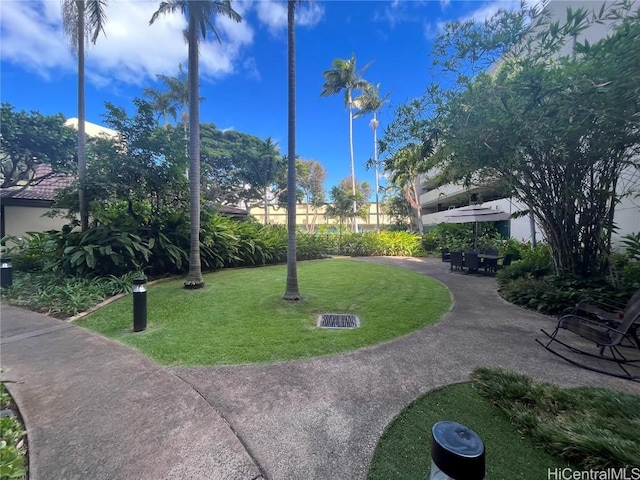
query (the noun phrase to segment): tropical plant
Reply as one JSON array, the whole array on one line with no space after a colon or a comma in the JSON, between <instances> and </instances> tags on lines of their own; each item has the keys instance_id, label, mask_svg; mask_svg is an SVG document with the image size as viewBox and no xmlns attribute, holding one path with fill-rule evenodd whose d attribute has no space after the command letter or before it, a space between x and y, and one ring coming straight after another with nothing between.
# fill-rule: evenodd
<instances>
[{"instance_id":1,"label":"tropical plant","mask_svg":"<svg viewBox=\"0 0 640 480\"><path fill-rule=\"evenodd\" d=\"M170 91L165 91L155 88L145 88L143 93L149 100L153 109L158 115L158 121L162 116L166 128L169 124L169 118L177 119L177 110L175 102Z\"/></svg>"},{"instance_id":2,"label":"tropical plant","mask_svg":"<svg viewBox=\"0 0 640 480\"><path fill-rule=\"evenodd\" d=\"M322 73L325 79L320 96L325 97L337 94L344 91L344 104L349 112L349 136L353 203L352 204L353 216L352 214L354 232L358 233L358 227L356 219L357 215L356 197L355 172L353 146L353 110L355 106L354 99L354 93L359 90L365 90L369 84L361 76L368 67L368 65L359 71L356 70L356 58L354 53L349 60L339 59L335 59L332 63L333 68Z\"/></svg>"},{"instance_id":3,"label":"tropical plant","mask_svg":"<svg viewBox=\"0 0 640 480\"><path fill-rule=\"evenodd\" d=\"M81 228L84 232L88 227L88 203L86 197L86 179L87 175L86 160L86 135L85 124L86 120L85 105L85 38L88 37L95 44L100 33L104 33L104 25L106 20L105 9L108 0L62 0L62 17L64 33L69 37L73 52L77 55L78 63L78 114L77 157L79 186L78 190L79 196L79 205Z\"/></svg>"},{"instance_id":4,"label":"tropical plant","mask_svg":"<svg viewBox=\"0 0 640 480\"><path fill-rule=\"evenodd\" d=\"M429 170L431 165L427 157L433 152L433 148L430 142L423 145L410 144L402 148L392 155L387 157L383 163L383 170L388 174L388 178L390 182L398 186L409 204L412 208L416 228L419 233L423 233L423 226L421 214L419 180L421 174Z\"/></svg>"},{"instance_id":5,"label":"tropical plant","mask_svg":"<svg viewBox=\"0 0 640 480\"><path fill-rule=\"evenodd\" d=\"M636 233L629 234L623 237L622 242L626 248L626 252L629 257L630 258L634 259L638 262L640 262L640 232Z\"/></svg>"},{"instance_id":6,"label":"tropical plant","mask_svg":"<svg viewBox=\"0 0 640 480\"><path fill-rule=\"evenodd\" d=\"M388 93L381 97L380 94L380 83L375 86L371 84L367 84L361 95L357 97L354 102L359 111L353 116L356 118L366 113L372 113L373 117L369 124L373 131L374 145L374 158L369 160L366 165L369 168L374 167L375 176L376 219L377 230L380 231L379 177L378 166L379 168L377 133L377 128L379 125L377 118L377 112L387 100L390 94Z\"/></svg>"},{"instance_id":7,"label":"tropical plant","mask_svg":"<svg viewBox=\"0 0 640 480\"><path fill-rule=\"evenodd\" d=\"M330 202L326 207L325 214L329 217L338 218L339 222L339 230L341 234L343 225L346 220L353 220L355 216L366 220L368 213L368 208L365 203L370 194L370 188L367 182L352 181L350 178L345 178L336 186L332 187L329 194ZM349 187L354 184L356 185L356 195L351 195ZM352 205L356 206L355 213Z\"/></svg>"},{"instance_id":8,"label":"tropical plant","mask_svg":"<svg viewBox=\"0 0 640 480\"><path fill-rule=\"evenodd\" d=\"M220 43L220 38L212 22L212 15L221 15L229 18L237 22L241 22L241 17L231 6L230 0L206 0L199 1L177 0L162 1L159 7L150 20L151 25L162 15L178 12L188 17L188 27L186 35L188 46L189 113L189 133L190 137L189 146L190 220L191 233L190 242L189 272L185 281L185 288L200 288L204 286L201 268L199 233L200 233L200 153L199 78L199 48L200 38L206 38L207 31L211 29Z\"/></svg>"}]
</instances>

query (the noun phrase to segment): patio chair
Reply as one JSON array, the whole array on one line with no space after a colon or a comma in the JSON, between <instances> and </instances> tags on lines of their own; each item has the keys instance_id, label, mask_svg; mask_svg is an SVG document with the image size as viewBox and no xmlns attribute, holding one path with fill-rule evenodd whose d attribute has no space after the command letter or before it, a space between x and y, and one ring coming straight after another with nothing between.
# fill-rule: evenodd
<instances>
[{"instance_id":1,"label":"patio chair","mask_svg":"<svg viewBox=\"0 0 640 480\"><path fill-rule=\"evenodd\" d=\"M620 324L625 312L635 303L640 300L640 289L638 289L631 297L626 304L617 303L611 300L594 302L579 302L573 307L562 313L565 314L577 314L586 313L601 321L613 324L615 326Z\"/></svg>"},{"instance_id":2,"label":"patio chair","mask_svg":"<svg viewBox=\"0 0 640 480\"><path fill-rule=\"evenodd\" d=\"M450 270L458 269L463 270L464 270L464 266L463 253L461 252L452 252L454 251L450 252Z\"/></svg>"},{"instance_id":3,"label":"patio chair","mask_svg":"<svg viewBox=\"0 0 640 480\"><path fill-rule=\"evenodd\" d=\"M442 248L441 250L442 262L449 262L450 260L450 250L447 248Z\"/></svg>"},{"instance_id":4,"label":"patio chair","mask_svg":"<svg viewBox=\"0 0 640 480\"><path fill-rule=\"evenodd\" d=\"M487 249L485 252L486 255L493 255L497 256L498 254L498 250L496 249Z\"/></svg>"},{"instance_id":5,"label":"patio chair","mask_svg":"<svg viewBox=\"0 0 640 480\"><path fill-rule=\"evenodd\" d=\"M565 315L560 318L554 332L550 334L543 329L542 332L550 339L546 344L537 339L535 340L550 352L579 367L617 377L640 381L640 355L635 358L628 358L620 352L619 348L624 341L629 341L640 354L640 343L635 332L640 321L640 300L638 300L626 311L619 325L615 327L581 316L574 314ZM618 373L607 370L575 360L556 350L557 345L561 345L573 353L617 364L622 372ZM562 331L571 332L595 344L598 349L596 353L577 346L558 339L558 334ZM631 373L631 368L639 369L636 372Z\"/></svg>"},{"instance_id":6,"label":"patio chair","mask_svg":"<svg viewBox=\"0 0 640 480\"><path fill-rule=\"evenodd\" d=\"M480 260L477 253L467 252L464 257L464 266L466 266L469 272L477 272L480 267Z\"/></svg>"}]
</instances>

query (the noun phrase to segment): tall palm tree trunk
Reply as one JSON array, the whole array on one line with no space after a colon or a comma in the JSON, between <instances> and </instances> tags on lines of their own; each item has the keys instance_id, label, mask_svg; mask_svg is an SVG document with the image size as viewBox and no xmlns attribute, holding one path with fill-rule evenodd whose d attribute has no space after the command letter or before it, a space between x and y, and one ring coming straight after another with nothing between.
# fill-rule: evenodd
<instances>
[{"instance_id":1,"label":"tall palm tree trunk","mask_svg":"<svg viewBox=\"0 0 640 480\"><path fill-rule=\"evenodd\" d=\"M188 32L188 74L190 98L189 105L189 173L190 195L190 255L188 275L184 283L185 288L202 288L204 284L201 269L199 234L200 230L200 143L199 138L200 134L199 115L199 76L198 41L198 25L192 12L190 10Z\"/></svg>"},{"instance_id":2,"label":"tall palm tree trunk","mask_svg":"<svg viewBox=\"0 0 640 480\"><path fill-rule=\"evenodd\" d=\"M295 131L296 125L296 115L295 52L295 0L287 0L288 12L287 16L288 22L288 151L287 155L288 165L287 187L288 191L287 200L287 227L288 237L286 290L284 296L285 300L302 300L299 290L297 272L296 229L296 167L295 163L296 153L296 135Z\"/></svg>"},{"instance_id":3,"label":"tall palm tree trunk","mask_svg":"<svg viewBox=\"0 0 640 480\"><path fill-rule=\"evenodd\" d=\"M81 227L81 231L85 232L88 228L88 208L86 194L86 178L87 174L86 155L86 137L85 75L85 4L84 0L80 0L76 2L78 13L78 33L77 37L78 59L78 127L77 150L77 162L79 185L79 207Z\"/></svg>"},{"instance_id":4,"label":"tall palm tree trunk","mask_svg":"<svg viewBox=\"0 0 640 480\"><path fill-rule=\"evenodd\" d=\"M357 214L357 206L355 198L356 196L355 171L354 166L353 137L353 130L352 126L353 120L353 113L351 101L349 103L349 134L350 148L351 176L352 184L353 206L353 229L355 233L358 233Z\"/></svg>"},{"instance_id":5,"label":"tall palm tree trunk","mask_svg":"<svg viewBox=\"0 0 640 480\"><path fill-rule=\"evenodd\" d=\"M374 157L375 179L375 188L376 210L376 219L377 231L380 232L380 223L379 200L379 189L378 166L377 139L377 126L378 124L376 116L376 112L374 110L373 115L373 119L372 126L373 124L374 144Z\"/></svg>"}]
</instances>

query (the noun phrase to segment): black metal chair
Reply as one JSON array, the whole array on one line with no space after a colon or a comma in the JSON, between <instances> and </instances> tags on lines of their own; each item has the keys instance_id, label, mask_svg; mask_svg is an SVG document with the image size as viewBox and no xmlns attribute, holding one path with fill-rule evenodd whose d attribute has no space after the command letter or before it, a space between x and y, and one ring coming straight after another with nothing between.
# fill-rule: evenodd
<instances>
[{"instance_id":1,"label":"black metal chair","mask_svg":"<svg viewBox=\"0 0 640 480\"><path fill-rule=\"evenodd\" d=\"M492 255L497 256L498 254L498 250L496 249L487 249L485 253L487 255Z\"/></svg>"},{"instance_id":2,"label":"black metal chair","mask_svg":"<svg viewBox=\"0 0 640 480\"><path fill-rule=\"evenodd\" d=\"M464 257L464 266L468 268L469 273L478 272L480 266L480 260L477 253L467 252Z\"/></svg>"},{"instance_id":3,"label":"black metal chair","mask_svg":"<svg viewBox=\"0 0 640 480\"><path fill-rule=\"evenodd\" d=\"M449 262L450 260L450 250L447 248L442 248L441 250L442 262Z\"/></svg>"},{"instance_id":4,"label":"black metal chair","mask_svg":"<svg viewBox=\"0 0 640 480\"><path fill-rule=\"evenodd\" d=\"M463 253L461 252L452 252L454 251L450 252L450 270L458 269L463 270L464 270L464 266Z\"/></svg>"},{"instance_id":5,"label":"black metal chair","mask_svg":"<svg viewBox=\"0 0 640 480\"><path fill-rule=\"evenodd\" d=\"M572 314L561 316L553 333L549 334L545 330L541 330L550 340L545 344L536 338L537 342L552 353L575 365L590 370L618 377L640 381L640 358L627 358L619 349L624 342L629 342L640 354L640 343L635 333L640 321L640 300L637 300L625 313L620 323L616 328L583 316ZM623 373L613 372L575 360L555 349L556 345L564 346L569 352L617 364ZM593 343L598 353L580 347L557 338L561 331L571 332ZM632 373L632 368L637 370Z\"/></svg>"},{"instance_id":6,"label":"black metal chair","mask_svg":"<svg viewBox=\"0 0 640 480\"><path fill-rule=\"evenodd\" d=\"M618 304L612 301L588 302L580 302L567 311L563 312L565 314L578 314L585 313L591 315L597 319L608 323L612 323L614 326L620 324L625 312L634 304L638 301L640 301L640 289L638 289L625 304Z\"/></svg>"}]
</instances>

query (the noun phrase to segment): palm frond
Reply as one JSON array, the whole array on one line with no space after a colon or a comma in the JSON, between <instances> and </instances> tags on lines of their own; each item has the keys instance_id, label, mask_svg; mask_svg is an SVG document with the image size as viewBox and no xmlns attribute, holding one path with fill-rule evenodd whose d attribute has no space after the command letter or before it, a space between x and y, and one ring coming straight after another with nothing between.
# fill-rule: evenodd
<instances>
[{"instance_id":1,"label":"palm frond","mask_svg":"<svg viewBox=\"0 0 640 480\"><path fill-rule=\"evenodd\" d=\"M78 45L78 19L79 13L77 4L75 0L61 0L61 7L63 31L69 39L72 50L77 55Z\"/></svg>"},{"instance_id":2,"label":"palm frond","mask_svg":"<svg viewBox=\"0 0 640 480\"><path fill-rule=\"evenodd\" d=\"M154 23L161 15L171 14L178 11L182 14L184 14L186 10L188 1L184 0L171 0L167 1L163 1L161 2L157 11L153 13L149 23L150 25Z\"/></svg>"},{"instance_id":3,"label":"palm frond","mask_svg":"<svg viewBox=\"0 0 640 480\"><path fill-rule=\"evenodd\" d=\"M104 26L106 22L106 17L105 8L108 0L87 0L86 2L85 13L87 20L86 26L87 32L90 36L92 43L96 43L98 37L101 31L105 36Z\"/></svg>"}]
</instances>

